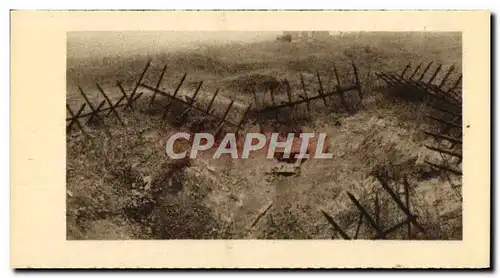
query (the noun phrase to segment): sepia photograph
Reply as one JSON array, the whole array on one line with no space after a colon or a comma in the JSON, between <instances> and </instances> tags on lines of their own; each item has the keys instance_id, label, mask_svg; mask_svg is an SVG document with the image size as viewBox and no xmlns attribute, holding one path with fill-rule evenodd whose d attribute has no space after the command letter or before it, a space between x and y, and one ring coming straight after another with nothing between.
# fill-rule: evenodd
<instances>
[{"instance_id":1,"label":"sepia photograph","mask_svg":"<svg viewBox=\"0 0 500 278\"><path fill-rule=\"evenodd\" d=\"M12 127L11 236L11 267L18 268L270 268L480 268L490 267L490 12L484 11L54 11L12 11L11 16L11 123Z\"/></svg>"},{"instance_id":2,"label":"sepia photograph","mask_svg":"<svg viewBox=\"0 0 500 278\"><path fill-rule=\"evenodd\" d=\"M275 32L227 31L186 32L165 31L133 32L67 32L67 134L66 200L67 238L73 240L95 239L106 240L129 239L325 239L462 240L462 34L458 32L352 32L307 30ZM172 139L174 154L186 151L191 155L180 158L169 157L166 148L170 138L180 132L190 134L189 138ZM302 141L311 157L319 149L325 157L298 158ZM268 151L273 142L272 133L283 146L276 146L272 156L258 155ZM252 133L264 136L264 146L257 150L260 139ZM220 156L213 156L220 149L229 150L232 143L236 152L220 151ZM246 142L249 158L242 157ZM303 134L313 134L306 143Z\"/></svg>"}]
</instances>

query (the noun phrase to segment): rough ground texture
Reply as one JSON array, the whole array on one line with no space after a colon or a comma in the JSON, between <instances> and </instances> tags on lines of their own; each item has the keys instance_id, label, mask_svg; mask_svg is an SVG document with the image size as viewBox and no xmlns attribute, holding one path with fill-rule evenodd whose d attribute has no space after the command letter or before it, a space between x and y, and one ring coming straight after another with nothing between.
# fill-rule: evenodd
<instances>
[{"instance_id":1,"label":"rough ground texture","mask_svg":"<svg viewBox=\"0 0 500 278\"><path fill-rule=\"evenodd\" d=\"M326 89L333 88L332 62L339 68L344 83L351 82L350 61L354 60L360 71L364 94L362 105L355 113L344 112L337 97L328 98L327 109L321 100L311 104L311 113L302 104L293 111L282 111L278 117L283 123L300 126L304 132L326 132L329 152L333 152L333 160L307 160L299 167L258 156L248 160L211 159L210 154L191 160L170 160L164 151L168 136L177 131L210 131L210 125L204 129L193 125L199 115L192 113L182 125L177 116L183 107L173 107L167 121L161 121L160 105L166 100L159 96L152 108L148 107L149 98L139 99L135 112L122 113L127 125L122 128L110 115L105 122L86 127L91 137L87 138L75 130L67 137L67 238L72 239L328 239L340 237L319 210L327 211L350 236L358 232L358 238L372 238L376 233L366 222L358 229L359 212L346 194L350 191L373 216L376 197L380 202L379 224L387 229L405 218L374 176L375 171L388 174L391 188L403 198L403 183L407 179L410 190L410 207L426 230L426 236L413 229L413 239L461 239L462 221L461 180L430 168L423 160L441 162L441 155L425 148L424 144L435 142L421 131L436 128L421 115L427 108L420 102L406 99L387 91L372 73L380 70L401 71L408 62L416 63L433 61L440 62L446 67L453 64L461 68L461 38L459 34L423 35L367 34L315 42L288 42L278 41L212 46L146 57L117 55L81 60L72 57L71 46L68 52L68 103L74 107L83 102L76 89L79 85L90 94L95 103L101 100L93 86L93 80L100 82L117 99L121 96L114 86L115 79L123 81L126 88L130 88L148 59L153 58L152 68L145 81L154 85L164 62L170 65L161 88L168 91L175 87L182 74L188 73L187 82L180 92L190 96L199 81L204 80L202 92L210 96L218 87L222 96L235 99L243 106L254 101L247 92L248 86L256 86L260 101L265 99L263 90L272 82L288 79L294 93L301 90L299 74L304 74L311 95L319 88L313 77L317 69L322 75ZM407 238L407 230L405 226L391 233L390 238ZM272 129L272 121L260 120L264 129ZM216 105L220 112L225 108L225 100ZM357 102L357 96L350 96L349 103ZM286 175L279 171L280 166L288 169ZM186 145L178 144L175 148L188 149Z\"/></svg>"}]
</instances>

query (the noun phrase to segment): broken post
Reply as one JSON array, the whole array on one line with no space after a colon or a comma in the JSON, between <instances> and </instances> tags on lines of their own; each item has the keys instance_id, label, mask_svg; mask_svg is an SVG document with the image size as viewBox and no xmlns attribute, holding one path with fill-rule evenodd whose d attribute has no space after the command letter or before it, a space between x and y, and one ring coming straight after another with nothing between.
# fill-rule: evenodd
<instances>
[{"instance_id":1,"label":"broken post","mask_svg":"<svg viewBox=\"0 0 500 278\"><path fill-rule=\"evenodd\" d=\"M174 92L174 93L167 104L164 108L164 111L162 117L164 120L166 116L170 106L171 106L173 102L176 98L176 96L178 93L183 83L187 76L187 73L185 73L178 84Z\"/></svg>"},{"instance_id":2,"label":"broken post","mask_svg":"<svg viewBox=\"0 0 500 278\"><path fill-rule=\"evenodd\" d=\"M427 85L433 84L432 83L441 69L443 67L441 66L443 65L439 64L435 71L427 83Z\"/></svg>"},{"instance_id":3,"label":"broken post","mask_svg":"<svg viewBox=\"0 0 500 278\"><path fill-rule=\"evenodd\" d=\"M348 110L348 106L343 93L342 93L340 85L341 85L340 80L340 78L336 67L334 63L333 65L334 73L336 81L336 90L339 94L341 98L341 103L344 108Z\"/></svg>"},{"instance_id":4,"label":"broken post","mask_svg":"<svg viewBox=\"0 0 500 278\"><path fill-rule=\"evenodd\" d=\"M404 78L407 71L407 70L411 68L411 62L407 64L401 74L401 78Z\"/></svg>"},{"instance_id":5,"label":"broken post","mask_svg":"<svg viewBox=\"0 0 500 278\"><path fill-rule=\"evenodd\" d=\"M219 92L219 89L216 89L216 90L210 101L210 102L206 110L206 113L209 114L211 113L211 108Z\"/></svg>"},{"instance_id":6,"label":"broken post","mask_svg":"<svg viewBox=\"0 0 500 278\"><path fill-rule=\"evenodd\" d=\"M434 62L430 62L426 67L420 76L418 80L421 81L422 81L425 75L430 68L433 63Z\"/></svg>"},{"instance_id":7,"label":"broken post","mask_svg":"<svg viewBox=\"0 0 500 278\"><path fill-rule=\"evenodd\" d=\"M224 114L217 129L216 130L215 134L218 136L220 131L222 130L222 126L223 127L230 110L234 102L232 99L226 110L224 113Z\"/></svg>"},{"instance_id":8,"label":"broken post","mask_svg":"<svg viewBox=\"0 0 500 278\"><path fill-rule=\"evenodd\" d=\"M323 210L320 209L320 211L327 220L342 237L344 239L348 240L352 239L347 235L347 233L343 231L340 227L334 220L330 215Z\"/></svg>"},{"instance_id":9,"label":"broken post","mask_svg":"<svg viewBox=\"0 0 500 278\"><path fill-rule=\"evenodd\" d=\"M358 75L358 71L356 66L354 62L352 62L353 72L354 70L355 82L356 86L360 100L360 104L361 103L363 99L363 95L361 85L361 83Z\"/></svg>"},{"instance_id":10,"label":"broken post","mask_svg":"<svg viewBox=\"0 0 500 278\"><path fill-rule=\"evenodd\" d=\"M308 98L307 92L303 77L302 73L300 73L301 83L303 90L304 95L303 98L305 100L309 99ZM308 102L306 103L308 111L312 110L310 108L310 102Z\"/></svg>"},{"instance_id":11,"label":"broken post","mask_svg":"<svg viewBox=\"0 0 500 278\"><path fill-rule=\"evenodd\" d=\"M408 79L408 80L412 80L417 73L420 68L421 68L422 64L421 62L415 69L411 75Z\"/></svg>"},{"instance_id":12,"label":"broken post","mask_svg":"<svg viewBox=\"0 0 500 278\"><path fill-rule=\"evenodd\" d=\"M137 90L142 82L143 78L144 78L145 74L150 66L151 62L151 60L149 60L146 65L140 76L140 77L135 86L132 92L133 94L136 93Z\"/></svg>"},{"instance_id":13,"label":"broken post","mask_svg":"<svg viewBox=\"0 0 500 278\"><path fill-rule=\"evenodd\" d=\"M71 131L72 125L76 123L77 126L79 127L83 134L87 136L87 134L79 121L79 117L81 117L80 115L84 109L86 105L85 103L83 104L82 104L80 108L76 114L73 112L68 104L66 104L67 109L71 116L70 122L68 126L67 127L67 133L69 133Z\"/></svg>"},{"instance_id":14,"label":"broken post","mask_svg":"<svg viewBox=\"0 0 500 278\"><path fill-rule=\"evenodd\" d=\"M325 106L325 107L329 107L328 106L325 96L324 98L324 92L320 76L318 71L316 71L316 74L319 85L319 91L318 91L322 98L323 102Z\"/></svg>"},{"instance_id":15,"label":"broken post","mask_svg":"<svg viewBox=\"0 0 500 278\"><path fill-rule=\"evenodd\" d=\"M121 124L124 125L124 123L115 108L115 107L104 91L98 83L97 82L95 83L98 89L104 97L108 103L109 105L109 107L115 115Z\"/></svg>"},{"instance_id":16,"label":"broken post","mask_svg":"<svg viewBox=\"0 0 500 278\"><path fill-rule=\"evenodd\" d=\"M438 86L439 89L441 89L445 84L447 80L453 71L455 67L454 63L453 66L452 64L443 78Z\"/></svg>"},{"instance_id":17,"label":"broken post","mask_svg":"<svg viewBox=\"0 0 500 278\"><path fill-rule=\"evenodd\" d=\"M348 197L349 197L354 204L367 220L370 225L375 229L378 237L384 239L385 237L384 233L383 232L380 228L375 222L365 209L359 202L351 193L347 192Z\"/></svg>"},{"instance_id":18,"label":"broken post","mask_svg":"<svg viewBox=\"0 0 500 278\"><path fill-rule=\"evenodd\" d=\"M404 177L404 189L406 206L410 212L411 209L410 206L409 184L407 178L408 177ZM408 235L408 239L410 239L412 238L411 227L411 221L408 221L407 228Z\"/></svg>"},{"instance_id":19,"label":"broken post","mask_svg":"<svg viewBox=\"0 0 500 278\"><path fill-rule=\"evenodd\" d=\"M237 126L236 132L234 133L238 134L239 131L242 127L251 108L252 104L251 104L249 105L248 105L240 121Z\"/></svg>"},{"instance_id":20,"label":"broken post","mask_svg":"<svg viewBox=\"0 0 500 278\"><path fill-rule=\"evenodd\" d=\"M409 220L410 221L423 233L425 233L425 229L416 221L416 216L414 216L411 212L402 202L399 198L390 187L386 181L379 175L374 176L376 177L382 186L389 194L396 203L401 210L406 214Z\"/></svg>"},{"instance_id":21,"label":"broken post","mask_svg":"<svg viewBox=\"0 0 500 278\"><path fill-rule=\"evenodd\" d=\"M125 110L128 108L130 108L133 112L134 110L134 109L132 105L134 98L135 93L132 93L129 97L126 93L121 83L122 82L116 81L117 86L119 87L120 91L125 98L126 98L127 102L123 110Z\"/></svg>"},{"instance_id":22,"label":"broken post","mask_svg":"<svg viewBox=\"0 0 500 278\"><path fill-rule=\"evenodd\" d=\"M151 99L149 106L151 107L155 99L156 94L159 89L165 73L166 72L167 64L165 64L165 66L163 68L159 78L156 85L155 90Z\"/></svg>"}]
</instances>

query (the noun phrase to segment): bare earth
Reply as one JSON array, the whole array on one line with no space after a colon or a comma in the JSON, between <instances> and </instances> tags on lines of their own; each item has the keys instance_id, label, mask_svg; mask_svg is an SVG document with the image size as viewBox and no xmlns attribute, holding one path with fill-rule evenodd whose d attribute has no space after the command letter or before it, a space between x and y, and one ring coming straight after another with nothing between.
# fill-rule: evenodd
<instances>
[{"instance_id":1,"label":"bare earth","mask_svg":"<svg viewBox=\"0 0 500 278\"><path fill-rule=\"evenodd\" d=\"M315 101L310 112L302 104L293 111L283 111L279 116L288 126L300 126L304 132L326 132L329 151L333 153L333 160L307 160L300 167L259 156L248 160L215 160L207 156L191 160L173 161L165 153L166 140L173 132L189 130L200 115L192 113L184 124L178 126L176 118L184 107L173 107L168 121L161 121L161 105L167 102L167 97L157 96L153 108L148 108L151 92L143 88L144 95L137 103L136 112L120 112L127 126L120 126L111 114L105 119L105 123L86 127L92 138L87 138L75 129L67 136L67 239L331 239L340 237L319 210L327 211L350 235L357 233L359 238L372 238L375 232L367 224L357 228L359 213L345 192L350 192L373 214L376 197L380 203L380 226L390 227L404 219L404 215L383 191L373 173L377 170L385 170L393 180L391 186L399 195L403 192L402 181L406 178L410 186L412 210L426 229L426 236L415 232L415 239L462 239L462 219L461 180L453 177L449 180L445 173L432 169L424 161L439 161L439 154L423 147L434 140L422 134L424 129L433 129L432 125L422 114L427 108L420 102L393 96L373 73L381 70L399 72L410 62L415 65L432 61L461 68L461 34L419 34L365 33L331 38L320 41L281 42L273 39L250 43L230 43L162 52L158 50L155 55L97 54L78 58L78 48L68 48L67 103L75 110L83 101L77 89L80 85L95 104L102 100L94 84L96 80L117 100L121 96L115 85L116 80L123 82L125 89L131 90L146 62L152 58L152 66L144 81L154 87L163 65L167 63L167 71L160 89L170 93L174 90L183 74L188 74L178 96L188 99L200 81L204 81L197 104L205 107L217 88L221 92L214 105L220 115L232 98L236 106L230 116L238 120L247 105L255 101L247 88L255 86L258 99L269 104L269 95L263 91L272 80L289 80L293 93L301 93L300 74L304 74L310 95L315 95L319 85L314 78L317 70L321 75L326 89L334 89L333 64L338 68L343 83L352 82L351 60L355 62L359 70L364 94L361 108L353 114L343 110L337 97L327 98L327 108L322 100ZM391 233L391 238L405 238L406 230L402 228ZM257 118L252 118L246 130L256 129ZM293 174L281 175L278 167L288 167ZM263 128L271 130L272 121L259 121ZM286 94L280 86L277 96L286 99ZM349 101L356 102L356 96L350 96Z\"/></svg>"}]
</instances>

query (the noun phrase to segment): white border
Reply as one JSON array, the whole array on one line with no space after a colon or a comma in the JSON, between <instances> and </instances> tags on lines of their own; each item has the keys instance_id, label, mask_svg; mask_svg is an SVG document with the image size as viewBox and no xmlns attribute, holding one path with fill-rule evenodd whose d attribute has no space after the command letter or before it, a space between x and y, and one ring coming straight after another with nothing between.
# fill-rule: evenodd
<instances>
[{"instance_id":1,"label":"white border","mask_svg":"<svg viewBox=\"0 0 500 278\"><path fill-rule=\"evenodd\" d=\"M250 9L254 8L277 9L489 9L494 12L498 10L498 1L477 0L473 1L448 1L422 0L413 2L405 1L389 1L385 0L373 1L366 0L334 1L322 1L316 0L300 1L289 1L283 2L260 0L230 2L220 0L204 1L200 0L196 1L169 1L167 6L165 1L151 1L147 0L135 1L127 1L123 0L112 4L97 0L89 0L82 2L56 1L52 0L44 1L12 1L8 8L19 9L166 9L220 9ZM4 62L4 71L2 75L3 92L0 103L4 107L0 109L4 114L1 123L6 131L10 126L10 102L9 89L10 77L9 73L10 67L9 63ZM6 200L5 204L9 204L9 185L11 181L7 179L10 173L7 166L9 162L8 156L10 145L8 133L2 133L1 161L2 177L7 180L7 184L2 187L3 195ZM3 9L2 18L3 27L1 36L4 55L9 55L10 63L9 28L9 16L7 9ZM5 247L9 246L8 229L2 229L3 247L2 258L4 262L9 260L9 252ZM2 217L5 224L9 218L9 205L2 209ZM493 79L500 80L498 71ZM497 188L495 198L500 200ZM495 214L496 222L498 224L498 214ZM335 275L344 276L343 272ZM0 5L10 4L6 1ZM498 107L498 96L495 103ZM498 122L497 113L495 113L495 118ZM495 172L500 170L495 167ZM263 273L258 276L265 276ZM7 272L12 275L12 271Z\"/></svg>"}]
</instances>

